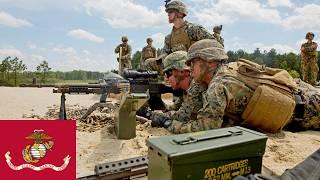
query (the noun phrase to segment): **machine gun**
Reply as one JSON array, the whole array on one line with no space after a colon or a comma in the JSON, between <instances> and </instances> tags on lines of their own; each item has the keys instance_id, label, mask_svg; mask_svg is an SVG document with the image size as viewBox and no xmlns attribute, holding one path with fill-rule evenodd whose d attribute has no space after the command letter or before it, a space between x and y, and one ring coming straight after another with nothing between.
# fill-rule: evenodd
<instances>
[{"instance_id":1,"label":"machine gun","mask_svg":"<svg viewBox=\"0 0 320 180\"><path fill-rule=\"evenodd\" d=\"M100 180L133 179L147 179L148 165L148 157L146 156L141 156L137 157L131 158L117 161L104 163L95 165L94 172L95 173L86 173L78 175L77 175L76 179L79 180Z\"/></svg>"},{"instance_id":2,"label":"machine gun","mask_svg":"<svg viewBox=\"0 0 320 180\"><path fill-rule=\"evenodd\" d=\"M102 82L104 83L88 84L67 84L55 85L53 91L53 93L61 93L61 98L59 115L59 119L63 120L67 119L66 114L66 108L65 103L66 99L65 94L97 94L101 94L99 102L90 107L86 113L80 119L84 119L89 115L98 107L105 107L107 106L107 102L106 100L108 95L111 93L119 94L123 91L128 91L129 82L125 80L113 79L107 79L109 80Z\"/></svg>"},{"instance_id":3,"label":"machine gun","mask_svg":"<svg viewBox=\"0 0 320 180\"><path fill-rule=\"evenodd\" d=\"M52 93L61 93L61 102L60 106L59 119L67 119L66 115L65 104L66 99L65 94L101 94L100 101L91 106L88 110L80 119L84 119L92 113L96 109L99 107L107 107L108 105L107 98L110 93L119 94L123 92L134 94L141 93L149 93L148 102L152 110L163 110L165 107L165 105L161 98L161 94L168 93L173 93L176 95L182 94L180 91L174 92L172 88L163 84L157 80L158 75L156 71L140 71L125 69L123 73L123 77L117 74L110 72L105 75L103 80L98 83L92 84L69 84L55 85Z\"/></svg>"},{"instance_id":4,"label":"machine gun","mask_svg":"<svg viewBox=\"0 0 320 180\"><path fill-rule=\"evenodd\" d=\"M164 110L165 108L165 104L162 100L161 98L161 94L169 93L173 93L173 95L177 96L181 96L183 91L179 90L173 90L171 87L164 84L158 81L158 73L155 71L138 70L125 69L123 73L123 77L130 82L130 93L146 93L148 90L150 97L148 103L152 111L153 110Z\"/></svg>"}]
</instances>

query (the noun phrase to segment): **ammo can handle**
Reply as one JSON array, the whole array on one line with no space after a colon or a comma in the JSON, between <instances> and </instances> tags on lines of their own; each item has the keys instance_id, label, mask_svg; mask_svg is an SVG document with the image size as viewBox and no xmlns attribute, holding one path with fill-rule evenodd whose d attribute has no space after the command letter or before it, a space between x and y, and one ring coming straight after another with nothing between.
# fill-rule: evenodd
<instances>
[{"instance_id":1,"label":"ammo can handle","mask_svg":"<svg viewBox=\"0 0 320 180\"><path fill-rule=\"evenodd\" d=\"M242 135L242 131L241 130L239 131L228 131L228 132L223 134L210 136L204 137L198 137L200 138L190 136L185 138L186 139L173 139L173 142L180 145L184 145L198 142L207 140L216 139L224 137L235 136Z\"/></svg>"}]
</instances>

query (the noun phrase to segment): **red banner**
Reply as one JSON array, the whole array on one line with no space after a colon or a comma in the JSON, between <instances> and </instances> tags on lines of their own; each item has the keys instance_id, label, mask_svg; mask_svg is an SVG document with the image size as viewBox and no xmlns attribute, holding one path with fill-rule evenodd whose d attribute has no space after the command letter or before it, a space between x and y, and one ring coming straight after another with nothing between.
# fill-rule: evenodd
<instances>
[{"instance_id":1,"label":"red banner","mask_svg":"<svg viewBox=\"0 0 320 180\"><path fill-rule=\"evenodd\" d=\"M69 180L76 179L76 122L69 120L0 120L0 135L1 139L0 146L0 179L21 180L21 179L40 180L58 180Z\"/></svg>"}]
</instances>

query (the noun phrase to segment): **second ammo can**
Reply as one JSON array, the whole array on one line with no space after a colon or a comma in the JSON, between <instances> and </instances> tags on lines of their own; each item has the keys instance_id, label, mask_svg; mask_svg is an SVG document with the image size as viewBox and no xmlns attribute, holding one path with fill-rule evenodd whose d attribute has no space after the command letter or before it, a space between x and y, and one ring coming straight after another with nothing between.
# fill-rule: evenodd
<instances>
[{"instance_id":1,"label":"second ammo can","mask_svg":"<svg viewBox=\"0 0 320 180\"><path fill-rule=\"evenodd\" d=\"M232 179L238 175L244 175L257 173L261 173L262 161L262 157L265 151L267 136L259 132L236 126L237 127L224 128L185 134L158 137L156 138L151 138L147 140L149 162L148 167L148 180L180 180L184 179L205 180L227 180Z\"/></svg>"}]
</instances>

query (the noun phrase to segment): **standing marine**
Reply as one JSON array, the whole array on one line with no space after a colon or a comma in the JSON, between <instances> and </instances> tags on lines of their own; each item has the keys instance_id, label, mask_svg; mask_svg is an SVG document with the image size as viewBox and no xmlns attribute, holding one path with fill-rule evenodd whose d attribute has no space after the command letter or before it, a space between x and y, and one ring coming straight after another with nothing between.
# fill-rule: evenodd
<instances>
[{"instance_id":1,"label":"standing marine","mask_svg":"<svg viewBox=\"0 0 320 180\"><path fill-rule=\"evenodd\" d=\"M162 73L163 67L162 59L163 61L166 56L176 51L188 51L189 47L194 43L200 40L205 39L215 39L205 28L200 25L195 24L189 22L184 19L188 14L187 7L182 1L178 0L174 0L172 1L166 1L165 10L168 16L168 20L171 25L172 22L173 26L170 34L165 37L164 46L161 51L161 55L157 58L150 60L146 63L150 70L160 70ZM157 60L159 62L153 62Z\"/></svg>"},{"instance_id":2,"label":"standing marine","mask_svg":"<svg viewBox=\"0 0 320 180\"><path fill-rule=\"evenodd\" d=\"M222 27L224 26L221 25L219 26L215 26L213 29L214 34L213 35L218 42L223 46L224 46L224 40L221 35Z\"/></svg>"},{"instance_id":3,"label":"standing marine","mask_svg":"<svg viewBox=\"0 0 320 180\"><path fill-rule=\"evenodd\" d=\"M152 46L152 42L153 42L152 38L147 38L147 46L146 46L142 49L140 63L140 69L146 69L145 66L145 61L150 58L156 58L157 56L157 52L156 48Z\"/></svg>"},{"instance_id":4,"label":"standing marine","mask_svg":"<svg viewBox=\"0 0 320 180\"><path fill-rule=\"evenodd\" d=\"M309 31L306 35L307 42L303 43L301 47L301 67L302 77L303 81L304 81L311 84L311 85L315 85L317 80L317 77L319 69L317 62L317 46L318 46L316 42L313 42L314 37L314 33L310 32Z\"/></svg>"},{"instance_id":5,"label":"standing marine","mask_svg":"<svg viewBox=\"0 0 320 180\"><path fill-rule=\"evenodd\" d=\"M119 55L119 57L117 59L119 63L119 74L123 74L122 73L125 67L126 68L131 68L131 55L132 49L130 45L128 43L128 38L125 36L121 37L122 43L118 45L115 49L115 53L118 53Z\"/></svg>"}]
</instances>

